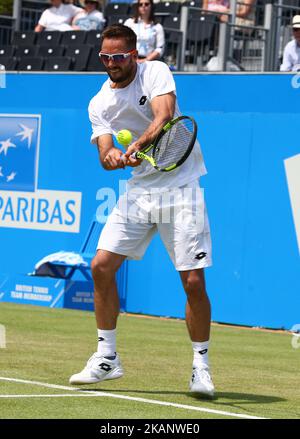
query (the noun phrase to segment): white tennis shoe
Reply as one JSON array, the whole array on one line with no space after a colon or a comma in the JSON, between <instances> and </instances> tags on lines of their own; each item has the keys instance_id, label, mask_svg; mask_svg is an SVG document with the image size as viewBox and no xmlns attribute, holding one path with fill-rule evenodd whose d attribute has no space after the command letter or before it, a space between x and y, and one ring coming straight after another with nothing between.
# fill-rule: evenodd
<instances>
[{"instance_id":1,"label":"white tennis shoe","mask_svg":"<svg viewBox=\"0 0 300 439\"><path fill-rule=\"evenodd\" d=\"M214 395L214 386L208 368L193 367L192 375L190 383L190 391L192 392L196 392L209 397L213 397Z\"/></svg>"},{"instance_id":2,"label":"white tennis shoe","mask_svg":"<svg viewBox=\"0 0 300 439\"><path fill-rule=\"evenodd\" d=\"M78 385L91 384L106 380L119 378L123 376L124 372L118 354L114 360L103 357L100 353L96 352L91 357L88 361L84 369L80 372L71 376L68 382L73 385Z\"/></svg>"}]
</instances>

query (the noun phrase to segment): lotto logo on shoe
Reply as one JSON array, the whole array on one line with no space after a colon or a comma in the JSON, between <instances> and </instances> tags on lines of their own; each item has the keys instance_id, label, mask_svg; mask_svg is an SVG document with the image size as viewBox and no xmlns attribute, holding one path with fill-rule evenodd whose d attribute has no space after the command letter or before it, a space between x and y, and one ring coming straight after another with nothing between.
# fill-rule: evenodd
<instances>
[{"instance_id":1,"label":"lotto logo on shoe","mask_svg":"<svg viewBox=\"0 0 300 439\"><path fill-rule=\"evenodd\" d=\"M105 370L103 371L108 372L112 370L112 368L109 364L105 363L102 363L99 365L100 369Z\"/></svg>"}]
</instances>

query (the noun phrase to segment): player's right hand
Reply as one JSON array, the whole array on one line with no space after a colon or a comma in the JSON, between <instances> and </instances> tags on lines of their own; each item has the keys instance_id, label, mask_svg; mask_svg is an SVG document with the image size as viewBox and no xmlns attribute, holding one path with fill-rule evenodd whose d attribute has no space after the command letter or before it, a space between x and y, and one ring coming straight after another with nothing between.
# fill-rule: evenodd
<instances>
[{"instance_id":1,"label":"player's right hand","mask_svg":"<svg viewBox=\"0 0 300 439\"><path fill-rule=\"evenodd\" d=\"M122 168L126 167L124 162L121 158L123 154L123 153L120 149L113 147L115 148L111 148L103 160L103 164L106 170L113 170Z\"/></svg>"}]
</instances>

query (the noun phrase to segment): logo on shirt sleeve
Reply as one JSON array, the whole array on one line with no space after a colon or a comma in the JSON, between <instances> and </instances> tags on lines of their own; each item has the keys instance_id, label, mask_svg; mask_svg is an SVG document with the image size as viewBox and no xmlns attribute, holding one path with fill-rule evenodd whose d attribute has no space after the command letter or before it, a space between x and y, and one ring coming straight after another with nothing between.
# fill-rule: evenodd
<instances>
[{"instance_id":1,"label":"logo on shirt sleeve","mask_svg":"<svg viewBox=\"0 0 300 439\"><path fill-rule=\"evenodd\" d=\"M147 100L147 96L142 96L139 101L139 105L144 105L145 104Z\"/></svg>"}]
</instances>

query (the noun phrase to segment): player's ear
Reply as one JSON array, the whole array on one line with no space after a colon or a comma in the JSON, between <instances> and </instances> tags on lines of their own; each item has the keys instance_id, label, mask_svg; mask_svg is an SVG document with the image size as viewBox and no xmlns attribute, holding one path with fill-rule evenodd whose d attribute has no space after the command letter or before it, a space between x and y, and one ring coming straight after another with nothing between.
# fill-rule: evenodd
<instances>
[{"instance_id":1,"label":"player's ear","mask_svg":"<svg viewBox=\"0 0 300 439\"><path fill-rule=\"evenodd\" d=\"M138 58L138 52L135 48L135 51L133 53L133 59L136 61Z\"/></svg>"}]
</instances>

